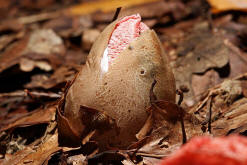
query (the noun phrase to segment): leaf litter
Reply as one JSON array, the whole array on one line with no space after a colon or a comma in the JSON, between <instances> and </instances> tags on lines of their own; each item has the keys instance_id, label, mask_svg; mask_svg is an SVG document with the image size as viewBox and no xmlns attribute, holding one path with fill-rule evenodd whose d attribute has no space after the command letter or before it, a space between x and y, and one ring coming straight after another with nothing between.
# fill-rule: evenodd
<instances>
[{"instance_id":1,"label":"leaf litter","mask_svg":"<svg viewBox=\"0 0 247 165\"><path fill-rule=\"evenodd\" d=\"M16 4L12 1L0 3L0 13L5 13L0 19L0 110L0 164L7 164L99 164L157 164L163 158L178 150L184 141L184 133L180 124L182 118L187 140L195 136L206 135L217 137L232 134L247 135L246 110L247 83L246 66L247 61L246 50L246 18L244 14L246 10L238 7L237 3L223 6L215 0L201 1L192 0L186 1L158 1L145 3L133 4L129 1L125 3L129 6L122 9L120 16L128 15L138 12L142 15L144 23L159 32L159 36L170 60L176 79L177 89L184 87L190 91L183 93L183 104L178 105L160 100L153 100L152 106L147 109L149 118L136 136L138 141L125 150L113 148L103 152L99 151L95 142L90 140L102 122L97 123L87 131L85 137L78 146L60 146L59 141L59 127L56 120L59 116L57 99L63 97L61 93L66 93L68 82L72 82L75 75L84 63L91 45L99 33L112 19L116 6L108 2L108 8L102 7L102 11L88 10L82 11L81 6L86 5L96 9L96 3L82 2L76 5L76 1L61 1L47 0L43 2L32 3L27 1ZM94 110L83 107L89 110L87 115L92 117L96 114L102 115L98 110ZM105 116L105 123L111 125L112 121ZM2 5L9 7L8 12Z\"/></svg>"}]
</instances>

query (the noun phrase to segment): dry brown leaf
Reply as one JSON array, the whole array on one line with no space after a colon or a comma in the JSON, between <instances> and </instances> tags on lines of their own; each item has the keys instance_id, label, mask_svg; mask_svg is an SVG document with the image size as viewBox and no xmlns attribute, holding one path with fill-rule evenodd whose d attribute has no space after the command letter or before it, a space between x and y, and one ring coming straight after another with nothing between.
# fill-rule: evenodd
<instances>
[{"instance_id":1,"label":"dry brown leaf","mask_svg":"<svg viewBox=\"0 0 247 165\"><path fill-rule=\"evenodd\" d=\"M73 79L74 75L75 74L77 70L76 69L75 70L76 66L74 67L60 66L62 67L57 68L54 73L50 76L43 74L37 74L31 77L31 82L30 82L26 84L25 83L25 87L30 89L31 88L41 88L48 89L57 87L59 88L65 84L66 84L66 82ZM80 68L79 67L79 66L76 67Z\"/></svg>"},{"instance_id":2,"label":"dry brown leaf","mask_svg":"<svg viewBox=\"0 0 247 165\"><path fill-rule=\"evenodd\" d=\"M213 89L210 89L209 96L211 92L212 99L207 99L206 102L212 101L212 107L211 128L212 136L223 136L232 133L246 133L247 124L246 119L247 110L246 112L247 99L241 97L242 90L240 81L246 81L247 77L245 74L233 80L229 80L221 84L217 87ZM136 153L136 155L140 155L145 158L145 162L151 164L157 162L159 157L163 157L167 156L178 149L180 146L182 141L182 137L179 123L172 125L164 125L158 129L157 129L150 135L149 139ZM189 114L185 114L185 124L186 132L188 139L189 139L195 136L204 135L208 135L207 129L202 129L204 125L202 121L197 120L197 122L193 121L192 117L195 111L189 111ZM205 117L209 109L204 102L200 102L198 106L203 105L205 113L196 113L194 117L198 117L200 115Z\"/></svg>"},{"instance_id":3,"label":"dry brown leaf","mask_svg":"<svg viewBox=\"0 0 247 165\"><path fill-rule=\"evenodd\" d=\"M44 123L48 123L55 118L55 114L56 108L53 106L50 107L46 109L43 109L41 108L37 110L27 113L23 115L22 115L13 122L12 120L10 123L6 123L5 125L1 125L0 132L5 131L9 129L12 129L18 127L22 127L39 124Z\"/></svg>"},{"instance_id":4,"label":"dry brown leaf","mask_svg":"<svg viewBox=\"0 0 247 165\"><path fill-rule=\"evenodd\" d=\"M3 165L7 165L11 164L16 165L29 154L35 151L30 147L26 147L26 148L17 152L13 155L9 155L7 154L5 155L5 159L2 159L0 162Z\"/></svg>"},{"instance_id":5,"label":"dry brown leaf","mask_svg":"<svg viewBox=\"0 0 247 165\"><path fill-rule=\"evenodd\" d=\"M36 150L35 152L31 153L24 158L24 159L19 162L19 164L23 164L23 162L28 162L31 164L38 164L36 165L42 164L48 160L46 159L50 159L51 155L58 151L62 149L62 148L58 146L58 137L57 132L39 146ZM28 163L24 163L26 164Z\"/></svg>"},{"instance_id":6,"label":"dry brown leaf","mask_svg":"<svg viewBox=\"0 0 247 165\"><path fill-rule=\"evenodd\" d=\"M8 160L5 159L3 162L3 165L10 165L8 164L16 165L31 164L36 165L40 165L46 162L48 158L49 160L51 156L51 155L58 151L62 149L61 147L58 147L58 136L56 132L54 135L53 135L45 141L37 148L35 150L35 147L31 145L30 147L27 147L23 150L19 150L21 151L17 152Z\"/></svg>"},{"instance_id":7,"label":"dry brown leaf","mask_svg":"<svg viewBox=\"0 0 247 165\"><path fill-rule=\"evenodd\" d=\"M36 66L40 68L41 69L48 70L52 69L49 67L53 68L62 63L62 59L65 53L65 47L64 47L62 39L53 32L52 30L48 29L44 29L42 30L37 30L33 32L32 32L30 36L27 36L22 40L14 44L8 48L5 52L1 54L0 61L0 72L16 64L21 63L21 66L23 69L28 71L32 69ZM20 62L20 58L22 58L25 57L26 61L24 61ZM48 63L44 63L44 61L49 61L49 65ZM27 57L29 61L27 62ZM8 55L11 54L11 56Z\"/></svg>"},{"instance_id":8,"label":"dry brown leaf","mask_svg":"<svg viewBox=\"0 0 247 165\"><path fill-rule=\"evenodd\" d=\"M22 55L21 52L24 51L24 50L26 46L28 41L28 37L26 36L25 35L24 39L23 39L20 41L11 45L5 52L1 54L0 59L0 72L1 72L6 69L18 63L18 57L19 59ZM9 56L10 53L13 56Z\"/></svg>"},{"instance_id":9,"label":"dry brown leaf","mask_svg":"<svg viewBox=\"0 0 247 165\"><path fill-rule=\"evenodd\" d=\"M210 89L207 95L203 101L201 101L198 105L191 109L190 113L194 113L196 117L200 120L203 125L207 124L207 126L211 120L211 129L212 135L217 136L222 136L226 135L230 133L234 130L237 130L243 132L246 124L246 98L243 97L243 87L242 82L245 82L247 78L245 73L244 74L232 80L228 80L219 85L214 88ZM205 105L209 105L210 101L212 105L209 107ZM210 108L212 112L211 115L209 114ZM209 115L211 116L209 119Z\"/></svg>"},{"instance_id":10,"label":"dry brown leaf","mask_svg":"<svg viewBox=\"0 0 247 165\"><path fill-rule=\"evenodd\" d=\"M38 98L43 97L52 98L56 99L61 97L61 95L59 94L54 93L50 92L40 92L36 91L20 90L22 91L17 91L6 93L0 93L0 98L7 97L27 97L29 96L33 98Z\"/></svg>"},{"instance_id":11,"label":"dry brown leaf","mask_svg":"<svg viewBox=\"0 0 247 165\"><path fill-rule=\"evenodd\" d=\"M87 15L82 15L84 16L67 16L55 18L48 21L44 24L44 28L53 30L59 35L66 38L75 36L79 36L85 30L93 26L93 22L92 21L91 16Z\"/></svg>"},{"instance_id":12,"label":"dry brown leaf","mask_svg":"<svg viewBox=\"0 0 247 165\"><path fill-rule=\"evenodd\" d=\"M155 165L159 164L161 160L156 158L148 157L144 157L143 160L143 164L146 165Z\"/></svg>"},{"instance_id":13,"label":"dry brown leaf","mask_svg":"<svg viewBox=\"0 0 247 165\"><path fill-rule=\"evenodd\" d=\"M61 145L70 146L76 146L81 145L81 143L85 144L86 143L92 139L98 141L102 140L104 132L110 131L110 130L116 133L117 135L118 131L118 127L117 127L114 119L113 119L103 112L98 110L87 107L81 105L79 113L81 121L82 126L78 124L77 128L72 125L71 122L75 122L69 120L63 115L64 111L64 104L65 98L67 92L65 92L65 96L60 100L57 112L58 133L59 135L59 142ZM74 83L72 81L70 84ZM68 88L69 90L69 84L68 86L67 90ZM75 80L76 76L74 79Z\"/></svg>"},{"instance_id":14,"label":"dry brown leaf","mask_svg":"<svg viewBox=\"0 0 247 165\"><path fill-rule=\"evenodd\" d=\"M60 101L60 103L57 112L57 117L58 131L58 135L59 145L72 146L79 146L80 144L80 138L81 140L79 133L75 131L76 130L72 127L67 118L64 117L62 113L63 113L63 111L62 109L64 105L63 101Z\"/></svg>"},{"instance_id":15,"label":"dry brown leaf","mask_svg":"<svg viewBox=\"0 0 247 165\"><path fill-rule=\"evenodd\" d=\"M216 71L212 69L211 69L204 74L203 75L199 74L193 74L191 80L191 84L194 95L196 100L199 101L202 96L203 98L202 94L210 88L218 84L222 81L220 77Z\"/></svg>"},{"instance_id":16,"label":"dry brown leaf","mask_svg":"<svg viewBox=\"0 0 247 165\"><path fill-rule=\"evenodd\" d=\"M63 44L63 40L55 33L50 29L40 29L42 30L37 30L32 32L30 36L29 40L25 49L22 53L23 55L32 53L35 54L51 55L55 55L57 54L61 56L64 56L65 50L65 48ZM50 58L49 60L51 60ZM35 60L35 57L34 58Z\"/></svg>"},{"instance_id":17,"label":"dry brown leaf","mask_svg":"<svg viewBox=\"0 0 247 165\"><path fill-rule=\"evenodd\" d=\"M233 103L227 110L223 115L225 117L219 118L220 119L215 118L216 121L212 123L212 134L215 136L223 136L228 134L232 132L232 130L236 130L235 133L239 133L244 132L247 130L246 124L247 124L246 120L247 114L247 99L245 98L243 99L242 99ZM214 110L216 110L215 108ZM240 128L242 129L239 129ZM240 132L237 132L238 131Z\"/></svg>"},{"instance_id":18,"label":"dry brown leaf","mask_svg":"<svg viewBox=\"0 0 247 165\"><path fill-rule=\"evenodd\" d=\"M190 90L185 96L185 101L184 103L188 106L193 106L196 102L195 98L195 94L193 93L192 86L191 82L192 74L202 74L206 71L213 68L221 68L227 65L229 61L229 56L233 53L231 49L224 43L224 39L221 33L216 33L218 34L213 33L209 28L208 30L208 24L200 24L200 26L194 28L194 29L179 45L177 52L178 58L175 65L174 74L176 78L176 83L177 87L186 85Z\"/></svg>"},{"instance_id":19,"label":"dry brown leaf","mask_svg":"<svg viewBox=\"0 0 247 165\"><path fill-rule=\"evenodd\" d=\"M78 154L80 155L76 155L68 157L67 162L69 164L84 165L88 164L86 162L86 156L82 155L84 154Z\"/></svg>"},{"instance_id":20,"label":"dry brown leaf","mask_svg":"<svg viewBox=\"0 0 247 165\"><path fill-rule=\"evenodd\" d=\"M1 21L0 27L0 31L13 30L11 31L17 32L22 30L23 29L23 25L18 21L14 19L9 19L11 20L6 20L2 22Z\"/></svg>"},{"instance_id":21,"label":"dry brown leaf","mask_svg":"<svg viewBox=\"0 0 247 165\"><path fill-rule=\"evenodd\" d=\"M130 160L124 160L122 161L123 165L136 165Z\"/></svg>"},{"instance_id":22,"label":"dry brown leaf","mask_svg":"<svg viewBox=\"0 0 247 165\"><path fill-rule=\"evenodd\" d=\"M224 27L225 30L222 31L222 35L220 31L217 31L218 35L223 36L228 39L222 39L222 43L225 48L223 49L228 49L228 53L222 53L221 55L225 54L229 58L229 62L223 67L215 68L216 64L212 69L208 63L209 61L201 59L200 60L209 66L205 72L199 73L194 72L190 77L188 73L189 71L185 68L195 68L196 71L199 68L195 66L198 62L194 61L193 65L189 65L193 62L187 61L188 66L183 66L175 69L175 74L177 78L177 87L183 84L188 86L191 90L190 93L185 95L185 103L188 105L193 105L197 101L199 101L203 94L207 89L212 87L220 83L227 78L233 78L243 73L247 72L247 68L245 67L247 63L247 57L245 52L241 51L241 49L236 46L237 44L236 40L237 40L235 33L231 32L228 33L228 28L232 29L232 31L236 30L241 32L243 28L236 26L232 25L229 27ZM199 54L200 56L200 52L196 51L192 47L193 43L188 42L178 48L178 55L185 55L185 57L178 57L177 64L182 59L186 58L187 55L195 56ZM212 51L216 51L215 53L216 55L221 52L216 53L222 48L218 50L206 45L211 45L204 43L205 47L198 49L203 52L205 48L205 50L209 47ZM227 19L220 23L219 22L216 24L223 24L226 26L230 21L228 17L224 17L220 19ZM198 43L205 39L207 40L207 37L202 37ZM213 60L212 63L217 64L214 59L209 58L208 60ZM191 36L195 35L193 30ZM191 54L188 50L192 49ZM192 37L191 40L197 40ZM193 93L193 97L191 97L191 93ZM211 56L209 53L207 57ZM205 33L200 36L206 35ZM200 45L199 43L195 45ZM190 53L185 53L188 51ZM214 43L213 41L210 43Z\"/></svg>"},{"instance_id":23,"label":"dry brown leaf","mask_svg":"<svg viewBox=\"0 0 247 165\"><path fill-rule=\"evenodd\" d=\"M153 118L152 111L151 113L147 119L144 125L138 133L136 134L136 138L139 140L143 139L143 138L149 134L152 129L153 125Z\"/></svg>"},{"instance_id":24,"label":"dry brown leaf","mask_svg":"<svg viewBox=\"0 0 247 165\"><path fill-rule=\"evenodd\" d=\"M83 131L82 135L87 135L91 133L91 131L97 130L98 133L99 131L98 138L101 138L102 134L107 131L112 130L116 130L114 131L118 132L118 129L114 119L113 119L105 113L102 111L101 111L83 106L81 106L80 109L80 114L82 122L85 126L86 129L84 130Z\"/></svg>"},{"instance_id":25,"label":"dry brown leaf","mask_svg":"<svg viewBox=\"0 0 247 165\"><path fill-rule=\"evenodd\" d=\"M3 79L16 76L15 70L29 76L22 78L27 80L18 87L18 91L8 92L13 89L10 84L6 83L10 86L6 93L0 93L0 139L5 136L14 135L9 133L13 129L18 134L16 127L24 127L54 121L55 108L39 109L31 112L33 104L47 104L46 99L52 100L61 96L49 91L60 91L66 82L70 80L77 71L80 64L85 63L86 53L90 48L94 37L88 33L92 29L99 30L111 21L117 7L123 7L119 17L135 13L141 13L144 22L151 27L160 28L159 36L167 50L171 50L169 58L182 68L175 68L178 84L187 84L193 93L190 101L185 93L185 102L189 105L194 105L199 99L204 99L194 107L186 110L184 122L188 139L194 136L207 134L209 120L208 105L212 104L211 131L213 136L220 136L233 133L247 134L247 113L247 75L216 86L225 78L231 78L247 71L246 41L245 36L238 37L245 27L246 18L242 12L227 12L212 18L213 28L205 30L192 29L194 25L205 26L199 22L205 17L196 11L204 11L204 6L201 6L198 0L185 1L181 0L169 1L153 0L121 1L107 0L82 2L82 0L62 0L59 4L54 0L35 0L24 0L20 2L0 0L0 10L1 16L0 33L3 34L0 38L0 61L0 77ZM131 146L136 150L115 151L111 150L95 155L97 151L87 158L87 148L97 134L99 140L106 129L101 132L95 130L106 124L111 125L106 115L100 113L96 110L89 110L85 106L84 123L89 128L82 139L69 139L69 143L78 140L82 147L75 149L58 147L57 134L51 131L48 137L53 136L50 140L43 137L34 139L36 146L32 145L21 144L20 150L12 155L3 153L3 143L9 142L4 140L0 141L0 159L5 157L0 163L9 164L47 164L51 158L61 164L95 164L99 163L116 164L120 163L133 165L158 164L161 157L168 156L182 145L182 136L180 123L176 119L178 115L177 108L158 100L155 105L156 111L155 115L150 117L137 135L139 141ZM211 5L213 11L221 12L228 10L247 11L247 0L207 0ZM71 127L68 120L64 119L58 110L58 120L64 120L57 126L66 129L71 134ZM24 88L37 88L41 91L32 91L28 94L21 89ZM191 32L185 39L184 43L177 47L177 43L184 38L186 32ZM83 3L70 7L68 5L78 1ZM96 122L90 125L88 121L96 118ZM61 40L62 44L55 45L56 39ZM55 36L49 33L47 29L52 29ZM41 35L40 27L46 32ZM14 137L11 142L19 143ZM166 121L174 118L174 122ZM38 34L34 40L34 33ZM223 72L228 74L222 77ZM195 114L193 108L198 110ZM167 42L168 37L172 42ZM29 33L30 29L35 31ZM178 49L178 54L174 53ZM103 120L99 120L102 116Z\"/></svg>"},{"instance_id":26,"label":"dry brown leaf","mask_svg":"<svg viewBox=\"0 0 247 165\"><path fill-rule=\"evenodd\" d=\"M225 43L231 51L232 52L229 57L230 69L230 73L228 77L229 78L233 78L239 75L243 74L247 72L247 66L246 68L247 62L247 54L244 52L239 49L241 48L239 48L228 41L229 42L225 42Z\"/></svg>"},{"instance_id":27,"label":"dry brown leaf","mask_svg":"<svg viewBox=\"0 0 247 165\"><path fill-rule=\"evenodd\" d=\"M244 98L245 96L247 99L247 81L242 81L241 84L243 91Z\"/></svg>"},{"instance_id":28,"label":"dry brown leaf","mask_svg":"<svg viewBox=\"0 0 247 165\"><path fill-rule=\"evenodd\" d=\"M185 67L189 65L187 64L193 64L191 67L191 71L194 73L201 73L205 72L208 68L220 68L224 66L228 63L229 57L228 58L229 51L230 53L229 48L226 47L224 43L224 39L221 35L213 34L208 28L206 23L206 25L202 25L187 37L178 49L178 56L182 57L187 56L184 58L178 59L178 64L177 62L178 67Z\"/></svg>"},{"instance_id":29,"label":"dry brown leaf","mask_svg":"<svg viewBox=\"0 0 247 165\"><path fill-rule=\"evenodd\" d=\"M23 38L25 34L25 31L21 31L15 34L11 34L3 35L0 37L0 51L5 48L8 46L6 45L8 45L15 40Z\"/></svg>"}]
</instances>

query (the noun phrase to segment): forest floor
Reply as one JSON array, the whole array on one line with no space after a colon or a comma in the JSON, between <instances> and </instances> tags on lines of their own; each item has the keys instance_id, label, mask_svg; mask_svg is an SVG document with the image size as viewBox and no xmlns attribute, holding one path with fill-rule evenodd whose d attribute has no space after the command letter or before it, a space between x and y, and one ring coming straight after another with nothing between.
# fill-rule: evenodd
<instances>
[{"instance_id":1,"label":"forest floor","mask_svg":"<svg viewBox=\"0 0 247 165\"><path fill-rule=\"evenodd\" d=\"M117 1L103 0L99 1L75 0L25 0L21 1L13 0L0 0L0 151L0 164L97 164L156 164L164 157L177 150L182 144L184 135L181 130L180 122L169 124L158 130L154 131L126 150L119 150L115 149L100 152L95 145L90 142L77 147L63 146L59 145L56 116L59 100L63 95L67 83L72 81L74 77L86 60L92 44L103 29L112 22L117 7L122 7L118 17L139 13L143 22L157 33L168 57L175 76L176 86L183 95L183 101L181 105L171 106L167 109L177 108L185 110L184 123L187 140L195 136L204 135L215 136L224 136L234 133L247 135L247 2L236 0L232 4L226 0L222 3L218 0L159 0Z\"/></svg>"}]
</instances>

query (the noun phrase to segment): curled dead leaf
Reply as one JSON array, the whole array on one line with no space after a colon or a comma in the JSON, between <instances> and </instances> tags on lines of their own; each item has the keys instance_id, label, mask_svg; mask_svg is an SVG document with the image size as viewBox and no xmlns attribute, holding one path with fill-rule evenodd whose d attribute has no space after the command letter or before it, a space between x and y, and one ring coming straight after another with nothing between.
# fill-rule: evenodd
<instances>
[{"instance_id":1,"label":"curled dead leaf","mask_svg":"<svg viewBox=\"0 0 247 165\"><path fill-rule=\"evenodd\" d=\"M64 98L62 98L59 103L59 105L57 111L58 132L60 145L73 146L78 146L82 144L86 144L88 142L92 140L97 139L97 141L102 138L104 137L101 135L110 130L115 130L115 131L117 135L118 129L116 125L115 120L110 117L103 112L90 108L83 106L80 107L79 115L80 115L81 122L76 125L70 124L74 122L67 119L64 115ZM66 91L65 94L66 96Z\"/></svg>"}]
</instances>

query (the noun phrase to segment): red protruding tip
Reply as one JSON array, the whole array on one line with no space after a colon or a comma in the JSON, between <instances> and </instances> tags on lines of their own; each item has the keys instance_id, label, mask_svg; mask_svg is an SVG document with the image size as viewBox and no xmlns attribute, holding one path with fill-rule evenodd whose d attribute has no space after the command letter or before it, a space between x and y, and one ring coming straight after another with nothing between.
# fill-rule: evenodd
<instances>
[{"instance_id":1,"label":"red protruding tip","mask_svg":"<svg viewBox=\"0 0 247 165\"><path fill-rule=\"evenodd\" d=\"M118 21L112 34L107 47L108 51L109 62L115 58L121 52L125 49L128 44L136 38L140 36L141 33L148 29L149 29L142 21L141 23L141 18L139 14L134 14L136 15L127 16Z\"/></svg>"}]
</instances>

